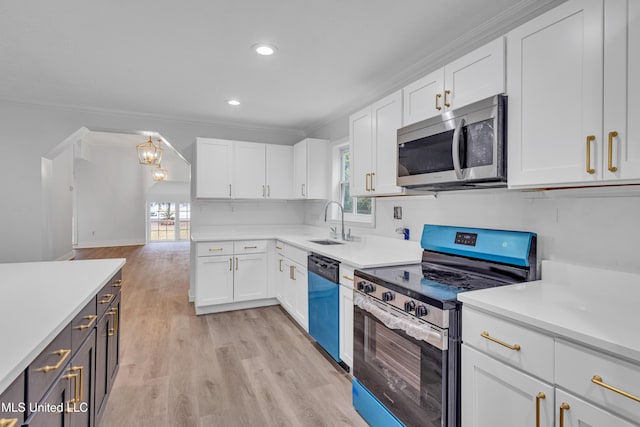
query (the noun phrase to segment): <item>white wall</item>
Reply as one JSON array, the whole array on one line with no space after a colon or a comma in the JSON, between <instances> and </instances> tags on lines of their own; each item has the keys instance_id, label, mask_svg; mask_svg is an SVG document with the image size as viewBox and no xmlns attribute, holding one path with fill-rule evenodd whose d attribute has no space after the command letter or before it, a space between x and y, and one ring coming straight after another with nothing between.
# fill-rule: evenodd
<instances>
[{"instance_id":1,"label":"white wall","mask_svg":"<svg viewBox=\"0 0 640 427\"><path fill-rule=\"evenodd\" d=\"M438 193L437 198L414 197L378 198L376 202L376 225L373 229L352 227L354 234L370 233L401 238L394 230L398 227L408 227L413 241L420 241L423 224L436 224L529 231L538 233L539 259L550 259L640 273L640 254L637 249L640 238L640 197L637 189L629 186L627 195L614 194L611 189L560 190L542 193L502 190L474 190L462 192ZM329 226L323 224L320 204L309 203L304 221L310 225ZM401 206L403 210L403 220L393 220L393 206Z\"/></svg>"},{"instance_id":2,"label":"white wall","mask_svg":"<svg viewBox=\"0 0 640 427\"><path fill-rule=\"evenodd\" d=\"M44 208L41 174L41 160L43 156L83 126L95 130L137 131L146 130L159 132L190 161L192 154L191 145L197 136L246 140L259 142L291 144L305 137L302 132L260 128L241 128L223 124L182 121L140 114L139 115L97 111L86 111L69 108L55 108L0 101L0 205L3 209L3 220L0 224L0 262L36 261L50 258L46 253L49 230L41 226Z\"/></svg>"}]
</instances>

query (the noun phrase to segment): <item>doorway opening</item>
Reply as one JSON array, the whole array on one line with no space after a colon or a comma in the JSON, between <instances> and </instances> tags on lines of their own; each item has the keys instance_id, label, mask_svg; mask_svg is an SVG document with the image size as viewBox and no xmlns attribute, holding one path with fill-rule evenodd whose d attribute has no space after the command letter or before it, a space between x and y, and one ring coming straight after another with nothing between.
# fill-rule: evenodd
<instances>
[{"instance_id":1,"label":"doorway opening","mask_svg":"<svg viewBox=\"0 0 640 427\"><path fill-rule=\"evenodd\" d=\"M189 202L167 202L151 201L148 207L148 242L173 241L185 241L189 240L191 231L191 211Z\"/></svg>"}]
</instances>

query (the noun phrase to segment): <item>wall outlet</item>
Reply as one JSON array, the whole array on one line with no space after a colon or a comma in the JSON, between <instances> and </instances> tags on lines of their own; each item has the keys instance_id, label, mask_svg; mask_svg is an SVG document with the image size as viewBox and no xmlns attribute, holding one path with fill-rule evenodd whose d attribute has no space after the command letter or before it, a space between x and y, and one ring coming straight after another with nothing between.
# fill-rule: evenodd
<instances>
[{"instance_id":1,"label":"wall outlet","mask_svg":"<svg viewBox=\"0 0 640 427\"><path fill-rule=\"evenodd\" d=\"M394 206L393 209L393 215L394 219L402 219L402 207L400 206Z\"/></svg>"}]
</instances>

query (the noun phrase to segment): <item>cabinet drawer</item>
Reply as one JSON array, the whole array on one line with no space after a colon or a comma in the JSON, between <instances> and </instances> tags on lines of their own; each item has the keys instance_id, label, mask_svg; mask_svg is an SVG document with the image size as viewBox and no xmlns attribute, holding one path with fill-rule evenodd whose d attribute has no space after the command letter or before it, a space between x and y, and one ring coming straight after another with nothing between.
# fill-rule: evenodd
<instances>
[{"instance_id":1,"label":"cabinet drawer","mask_svg":"<svg viewBox=\"0 0 640 427\"><path fill-rule=\"evenodd\" d=\"M96 307L97 305L96 313L98 320L103 316L107 309L114 300L119 296L120 292L120 287L113 287L113 279L110 282L106 284L96 296Z\"/></svg>"},{"instance_id":2,"label":"cabinet drawer","mask_svg":"<svg viewBox=\"0 0 640 427\"><path fill-rule=\"evenodd\" d=\"M288 244L286 244L284 251L285 251L284 255L288 258L301 265L307 267L307 261L308 253L307 251Z\"/></svg>"},{"instance_id":3,"label":"cabinet drawer","mask_svg":"<svg viewBox=\"0 0 640 427\"><path fill-rule=\"evenodd\" d=\"M553 382L554 362L554 341L551 337L512 322L477 311L463 306L462 315L462 332L463 342L495 358L549 382Z\"/></svg>"},{"instance_id":4,"label":"cabinet drawer","mask_svg":"<svg viewBox=\"0 0 640 427\"><path fill-rule=\"evenodd\" d=\"M340 284L350 288L354 288L354 272L355 268L347 264L342 264L341 262L339 269L339 280Z\"/></svg>"},{"instance_id":5,"label":"cabinet drawer","mask_svg":"<svg viewBox=\"0 0 640 427\"><path fill-rule=\"evenodd\" d=\"M71 326L69 323L63 330L36 358L29 366L27 370L27 402L35 404L41 400L47 390L60 374L63 372L71 357Z\"/></svg>"},{"instance_id":6,"label":"cabinet drawer","mask_svg":"<svg viewBox=\"0 0 640 427\"><path fill-rule=\"evenodd\" d=\"M20 406L25 404L25 376L23 371L18 377L0 396L0 419L9 420L13 421L15 418L17 426L21 425L23 418L23 413Z\"/></svg>"},{"instance_id":7,"label":"cabinet drawer","mask_svg":"<svg viewBox=\"0 0 640 427\"><path fill-rule=\"evenodd\" d=\"M78 349L84 340L91 332L94 328L96 324L97 318L96 299L92 298L91 300L84 308L71 322L71 344L73 354Z\"/></svg>"},{"instance_id":8,"label":"cabinet drawer","mask_svg":"<svg viewBox=\"0 0 640 427\"><path fill-rule=\"evenodd\" d=\"M228 255L233 253L233 242L227 241L220 242L203 242L197 243L196 248L196 253L198 257L202 256L223 255Z\"/></svg>"},{"instance_id":9,"label":"cabinet drawer","mask_svg":"<svg viewBox=\"0 0 640 427\"><path fill-rule=\"evenodd\" d=\"M640 366L625 361L587 348L558 339L555 344L555 382L558 386L566 389L605 408L613 414L637 421L640 413L640 403L631 397L640 398ZM606 388L605 384L629 395L626 396L618 392ZM600 386L593 381L601 382Z\"/></svg>"},{"instance_id":10,"label":"cabinet drawer","mask_svg":"<svg viewBox=\"0 0 640 427\"><path fill-rule=\"evenodd\" d=\"M285 247L285 243L279 240L276 240L275 243L275 250L280 253L283 253Z\"/></svg>"},{"instance_id":11,"label":"cabinet drawer","mask_svg":"<svg viewBox=\"0 0 640 427\"><path fill-rule=\"evenodd\" d=\"M267 251L267 241L263 240L257 240L253 241L238 241L234 243L234 254L238 255L239 254L264 253Z\"/></svg>"}]
</instances>

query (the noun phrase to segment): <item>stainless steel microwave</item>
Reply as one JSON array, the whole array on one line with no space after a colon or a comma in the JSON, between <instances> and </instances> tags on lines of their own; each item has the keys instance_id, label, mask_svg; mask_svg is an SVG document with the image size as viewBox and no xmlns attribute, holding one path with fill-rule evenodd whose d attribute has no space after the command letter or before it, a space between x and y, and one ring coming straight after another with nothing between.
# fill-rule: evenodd
<instances>
[{"instance_id":1,"label":"stainless steel microwave","mask_svg":"<svg viewBox=\"0 0 640 427\"><path fill-rule=\"evenodd\" d=\"M407 188L433 190L447 190L471 188L502 187L506 186L507 173L506 158L506 128L507 98L504 94L492 97L420 122L398 129L397 134L397 185Z\"/></svg>"}]
</instances>

